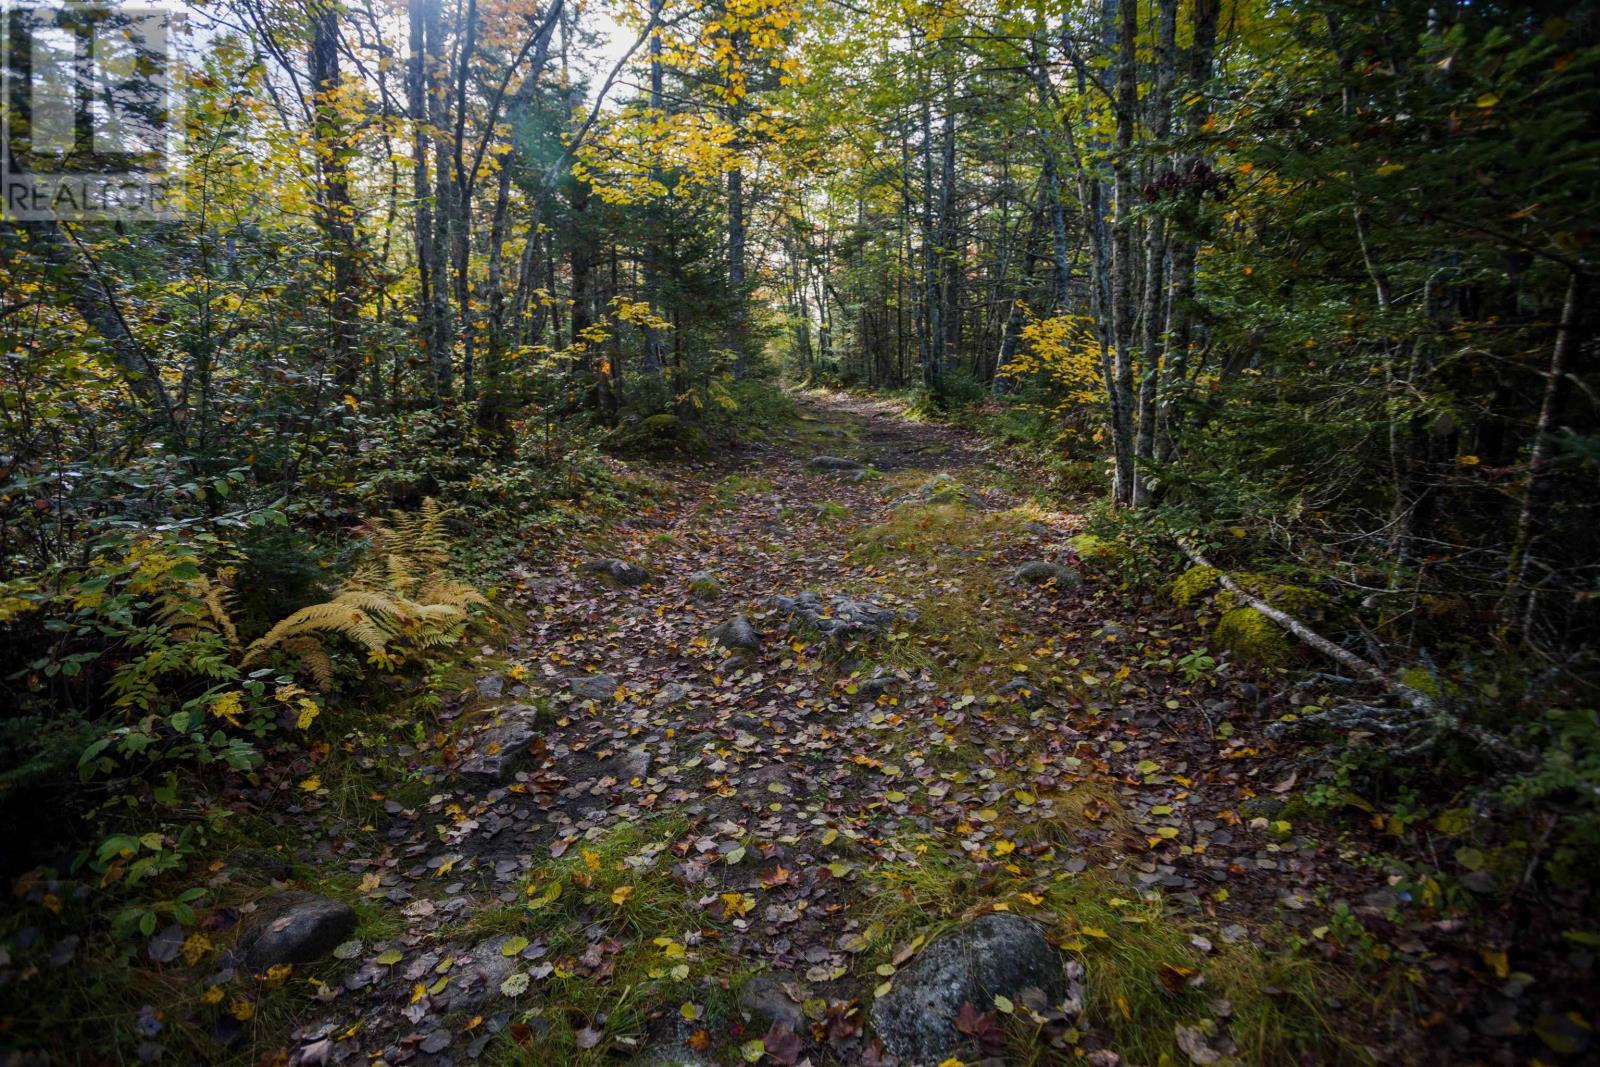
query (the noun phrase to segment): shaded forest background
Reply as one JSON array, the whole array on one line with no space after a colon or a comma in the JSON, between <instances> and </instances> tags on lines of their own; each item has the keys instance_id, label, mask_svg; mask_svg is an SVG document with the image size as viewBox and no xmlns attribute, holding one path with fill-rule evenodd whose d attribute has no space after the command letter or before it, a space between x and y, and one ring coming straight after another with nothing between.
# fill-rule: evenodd
<instances>
[{"instance_id":1,"label":"shaded forest background","mask_svg":"<svg viewBox=\"0 0 1600 1067\"><path fill-rule=\"evenodd\" d=\"M47 861L111 897L130 931L189 910L151 887L187 865L207 834L206 784L308 741L313 722L382 690L381 675L426 674L468 632L519 551L633 505L617 456L704 455L784 417L783 381L895 392L919 417L964 420L1037 461L1055 498L1080 501L1129 584L1204 605L1232 580L1376 671L1303 731L1333 745L1320 758L1340 790L1422 810L1473 808L1499 817L1518 887L1580 898L1600 842L1600 721L1594 713L1600 546L1594 255L1600 126L1600 29L1594 4L1169 0L1091 3L667 0L594 6L490 0L243 0L210 7L185 79L178 217L162 223L0 222L0 746L6 818L45 811L7 847L10 876ZM1204 653L1273 669L1329 666L1257 611L1233 605Z\"/></svg>"}]
</instances>

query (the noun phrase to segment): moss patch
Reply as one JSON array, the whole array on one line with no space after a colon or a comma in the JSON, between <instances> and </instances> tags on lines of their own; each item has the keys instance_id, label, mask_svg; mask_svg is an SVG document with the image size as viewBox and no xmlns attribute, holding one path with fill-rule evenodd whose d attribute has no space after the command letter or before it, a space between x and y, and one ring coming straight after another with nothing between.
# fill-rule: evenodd
<instances>
[{"instance_id":1,"label":"moss patch","mask_svg":"<svg viewBox=\"0 0 1600 1067\"><path fill-rule=\"evenodd\" d=\"M1290 660L1293 649L1288 637L1277 625L1251 607L1239 607L1224 613L1213 631L1213 640L1235 660L1267 666L1282 666Z\"/></svg>"},{"instance_id":2,"label":"moss patch","mask_svg":"<svg viewBox=\"0 0 1600 1067\"><path fill-rule=\"evenodd\" d=\"M1068 540L1068 545L1081 561L1101 566L1108 566L1119 562L1126 557L1127 551L1125 547L1117 542L1101 538L1095 535L1086 533L1074 536Z\"/></svg>"},{"instance_id":3,"label":"moss patch","mask_svg":"<svg viewBox=\"0 0 1600 1067\"><path fill-rule=\"evenodd\" d=\"M1173 582L1170 588L1170 594L1173 601L1180 606L1187 607L1211 592L1218 585L1220 572L1216 567L1198 566L1186 571Z\"/></svg>"}]
</instances>

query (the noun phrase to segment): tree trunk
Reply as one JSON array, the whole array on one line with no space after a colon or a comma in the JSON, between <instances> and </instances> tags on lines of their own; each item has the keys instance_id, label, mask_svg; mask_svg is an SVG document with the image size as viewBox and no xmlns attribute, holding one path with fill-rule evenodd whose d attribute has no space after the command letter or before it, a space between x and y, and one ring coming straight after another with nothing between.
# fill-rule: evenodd
<instances>
[{"instance_id":1,"label":"tree trunk","mask_svg":"<svg viewBox=\"0 0 1600 1067\"><path fill-rule=\"evenodd\" d=\"M1145 265L1142 352L1138 400L1138 428L1135 448L1136 462L1147 464L1154 460L1157 421L1156 410L1166 292L1163 270L1167 256L1165 218L1156 212L1148 220L1145 238L1144 261ZM1176 50L1176 20L1178 0L1159 0L1154 82L1150 96L1151 132L1158 144L1170 135L1171 97ZM1136 465L1132 501L1135 507L1147 505L1152 495L1148 472L1140 472Z\"/></svg>"},{"instance_id":2,"label":"tree trunk","mask_svg":"<svg viewBox=\"0 0 1600 1067\"><path fill-rule=\"evenodd\" d=\"M1123 0L1119 5L1118 55L1116 65L1116 152L1114 156L1115 211L1112 228L1112 322L1115 364L1111 386L1113 447L1116 464L1113 497L1117 504L1130 505L1133 501L1135 459L1134 424L1134 293L1132 221L1133 194L1132 157L1134 125L1138 107L1136 69L1137 8L1133 0Z\"/></svg>"},{"instance_id":3,"label":"tree trunk","mask_svg":"<svg viewBox=\"0 0 1600 1067\"><path fill-rule=\"evenodd\" d=\"M1190 192L1196 212L1171 245L1163 361L1157 405L1157 459L1169 460L1176 450L1176 434L1172 418L1172 401L1186 378L1192 335L1192 307L1199 224L1199 194ZM1192 99L1185 118L1186 130L1191 134L1203 127L1210 107L1205 94L1211 77L1220 0L1195 0L1192 17L1193 38L1186 75L1187 89ZM1179 163L1180 174L1191 174L1200 162L1200 156L1190 154Z\"/></svg>"},{"instance_id":4,"label":"tree trunk","mask_svg":"<svg viewBox=\"0 0 1600 1067\"><path fill-rule=\"evenodd\" d=\"M729 267L728 272L730 293L734 302L732 321L730 325L730 345L734 354L734 377L741 380L747 377L750 369L747 336L745 276L745 253L746 245L743 173L738 165L729 170L727 178L729 223L728 234Z\"/></svg>"},{"instance_id":5,"label":"tree trunk","mask_svg":"<svg viewBox=\"0 0 1600 1067\"><path fill-rule=\"evenodd\" d=\"M643 262L645 296L655 316L661 313L659 288L661 211L658 203L653 199L647 211L647 232ZM650 82L649 105L653 118L660 121L663 110L663 77L662 44L659 34L652 33L649 44L649 66ZM662 374L664 362L664 345L659 330L651 324L644 327L643 368L646 375L659 378ZM659 22L664 0L651 0L651 22ZM661 169L653 160L651 170L652 181L661 183Z\"/></svg>"},{"instance_id":6,"label":"tree trunk","mask_svg":"<svg viewBox=\"0 0 1600 1067\"><path fill-rule=\"evenodd\" d=\"M311 8L312 42L309 59L309 73L314 92L312 130L317 146L318 170L321 184L318 220L323 242L322 254L331 265L331 289L329 302L331 358L338 387L348 390L355 388L360 376L361 358L357 350L359 299L357 291L354 213L345 154L347 141L340 109L339 23L337 7L320 0Z\"/></svg>"}]
</instances>

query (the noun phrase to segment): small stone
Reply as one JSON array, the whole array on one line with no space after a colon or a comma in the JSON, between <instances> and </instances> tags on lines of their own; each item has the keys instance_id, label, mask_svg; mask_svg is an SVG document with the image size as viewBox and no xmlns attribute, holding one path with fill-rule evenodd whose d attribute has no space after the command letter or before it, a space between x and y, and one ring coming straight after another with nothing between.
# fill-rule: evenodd
<instances>
[{"instance_id":1,"label":"small stone","mask_svg":"<svg viewBox=\"0 0 1600 1067\"><path fill-rule=\"evenodd\" d=\"M729 649L751 651L759 649L761 642L760 636L746 616L739 615L710 630L708 636L715 642Z\"/></svg>"},{"instance_id":2,"label":"small stone","mask_svg":"<svg viewBox=\"0 0 1600 1067\"><path fill-rule=\"evenodd\" d=\"M691 689L683 684L674 682L666 685L656 694L652 701L653 705L659 707L674 705L683 701L690 695Z\"/></svg>"},{"instance_id":3,"label":"small stone","mask_svg":"<svg viewBox=\"0 0 1600 1067\"><path fill-rule=\"evenodd\" d=\"M863 464L855 460L842 457L826 455L820 455L813 457L806 465L812 469L830 471L857 471L863 469Z\"/></svg>"},{"instance_id":4,"label":"small stone","mask_svg":"<svg viewBox=\"0 0 1600 1067\"><path fill-rule=\"evenodd\" d=\"M721 586L717 579L708 571L699 571L690 576L688 583L688 590L691 596L705 600L713 599L721 593Z\"/></svg>"},{"instance_id":5,"label":"small stone","mask_svg":"<svg viewBox=\"0 0 1600 1067\"><path fill-rule=\"evenodd\" d=\"M257 910L246 918L238 945L248 966L257 972L279 964L306 964L322 959L350 937L357 923L355 911L342 902L304 891L290 891L267 898L258 904Z\"/></svg>"},{"instance_id":6,"label":"small stone","mask_svg":"<svg viewBox=\"0 0 1600 1067\"><path fill-rule=\"evenodd\" d=\"M792 1030L804 1031L806 1022L800 1002L805 999L808 990L792 976L768 972L749 979L740 990L739 1002L741 1010L761 1023L761 1029L774 1022L782 1024Z\"/></svg>"},{"instance_id":7,"label":"small stone","mask_svg":"<svg viewBox=\"0 0 1600 1067\"><path fill-rule=\"evenodd\" d=\"M855 682L858 697L875 700L879 696L900 684L901 679L892 674L881 674Z\"/></svg>"},{"instance_id":8,"label":"small stone","mask_svg":"<svg viewBox=\"0 0 1600 1067\"><path fill-rule=\"evenodd\" d=\"M632 563L616 558L603 558L583 563L578 569L583 573L601 576L623 586L637 586L649 580L650 576L648 571Z\"/></svg>"},{"instance_id":9,"label":"small stone","mask_svg":"<svg viewBox=\"0 0 1600 1067\"><path fill-rule=\"evenodd\" d=\"M498 672L492 672L478 678L475 683L477 692L480 698L488 700L499 699L504 693L504 677Z\"/></svg>"},{"instance_id":10,"label":"small stone","mask_svg":"<svg viewBox=\"0 0 1600 1067\"><path fill-rule=\"evenodd\" d=\"M1040 560L1024 563L1013 572L1012 579L1015 583L1039 586L1054 580L1057 589L1079 589L1082 584L1081 576L1074 569L1053 562Z\"/></svg>"},{"instance_id":11,"label":"small stone","mask_svg":"<svg viewBox=\"0 0 1600 1067\"><path fill-rule=\"evenodd\" d=\"M518 968L520 961L516 955L506 956L500 951L513 935L504 934L494 936L478 943L469 952L457 960L451 971L452 978L448 988L451 1011L475 1010L500 993L501 984Z\"/></svg>"},{"instance_id":12,"label":"small stone","mask_svg":"<svg viewBox=\"0 0 1600 1067\"><path fill-rule=\"evenodd\" d=\"M641 746L631 749L617 758L615 764L615 772L620 779L627 781L637 778L642 780L648 777L652 763L652 755L647 748Z\"/></svg>"},{"instance_id":13,"label":"small stone","mask_svg":"<svg viewBox=\"0 0 1600 1067\"><path fill-rule=\"evenodd\" d=\"M997 695L1008 700L1013 700L1030 709L1042 706L1046 701L1040 684L1019 675L1013 677L997 690Z\"/></svg>"},{"instance_id":14,"label":"small stone","mask_svg":"<svg viewBox=\"0 0 1600 1067\"><path fill-rule=\"evenodd\" d=\"M461 747L465 754L457 765L457 775L490 786L507 784L532 758L530 747L540 734L537 726L538 708L525 704L511 704L496 709L494 718L484 727L468 737Z\"/></svg>"},{"instance_id":15,"label":"small stone","mask_svg":"<svg viewBox=\"0 0 1600 1067\"><path fill-rule=\"evenodd\" d=\"M570 691L581 700L587 700L599 703L609 703L614 701L616 689L620 686L616 676L604 674L569 680Z\"/></svg>"}]
</instances>

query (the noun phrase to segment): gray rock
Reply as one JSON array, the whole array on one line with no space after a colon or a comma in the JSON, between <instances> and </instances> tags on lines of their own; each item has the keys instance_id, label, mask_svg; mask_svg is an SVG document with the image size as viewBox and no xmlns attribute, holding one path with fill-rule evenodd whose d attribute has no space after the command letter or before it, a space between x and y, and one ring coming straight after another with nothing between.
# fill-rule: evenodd
<instances>
[{"instance_id":1,"label":"gray rock","mask_svg":"<svg viewBox=\"0 0 1600 1067\"><path fill-rule=\"evenodd\" d=\"M863 469L863 464L858 461L842 457L823 455L814 456L806 465L814 470L835 471L857 471Z\"/></svg>"},{"instance_id":2,"label":"gray rock","mask_svg":"<svg viewBox=\"0 0 1600 1067\"><path fill-rule=\"evenodd\" d=\"M871 1013L873 1028L890 1053L907 1063L935 1064L947 1057L963 1040L952 1024L964 1003L970 1002L980 1011L992 1010L994 994L1002 994L1017 1002L1028 988L1039 989L1051 1004L1068 993L1068 978L1060 955L1032 922L1010 913L990 913L937 937L914 962L894 976L892 991L875 1001Z\"/></svg>"},{"instance_id":3,"label":"gray rock","mask_svg":"<svg viewBox=\"0 0 1600 1067\"><path fill-rule=\"evenodd\" d=\"M630 781L635 778L644 779L648 777L652 763L652 755L648 748L639 745L615 758L612 766L617 777L625 781Z\"/></svg>"},{"instance_id":4,"label":"gray rock","mask_svg":"<svg viewBox=\"0 0 1600 1067\"><path fill-rule=\"evenodd\" d=\"M1012 580L1019 584L1042 585L1054 579L1057 589L1079 589L1082 585L1081 576L1072 568L1053 562L1039 560L1022 564L1012 573Z\"/></svg>"},{"instance_id":5,"label":"gray rock","mask_svg":"<svg viewBox=\"0 0 1600 1067\"><path fill-rule=\"evenodd\" d=\"M880 674L856 682L858 698L875 699L880 695L901 684L901 679L892 674Z\"/></svg>"},{"instance_id":6,"label":"gray rock","mask_svg":"<svg viewBox=\"0 0 1600 1067\"><path fill-rule=\"evenodd\" d=\"M915 490L892 501L892 506L911 504L928 506L953 504L964 506L975 506L981 502L965 487L948 475L941 474L933 477Z\"/></svg>"},{"instance_id":7,"label":"gray rock","mask_svg":"<svg viewBox=\"0 0 1600 1067\"><path fill-rule=\"evenodd\" d=\"M237 948L252 971L261 971L279 964L307 964L321 959L350 937L357 924L356 912L343 902L303 891L290 891L267 898L245 919Z\"/></svg>"},{"instance_id":8,"label":"gray rock","mask_svg":"<svg viewBox=\"0 0 1600 1067\"><path fill-rule=\"evenodd\" d=\"M617 676L602 674L581 678L570 679L569 684L570 691L581 700L588 700L603 704L613 702L619 683Z\"/></svg>"},{"instance_id":9,"label":"gray rock","mask_svg":"<svg viewBox=\"0 0 1600 1067\"><path fill-rule=\"evenodd\" d=\"M579 570L583 573L602 576L622 586L637 586L649 580L650 576L648 571L632 563L616 558L604 558L586 562L580 565Z\"/></svg>"},{"instance_id":10,"label":"gray rock","mask_svg":"<svg viewBox=\"0 0 1600 1067\"><path fill-rule=\"evenodd\" d=\"M499 699L504 693L504 677L498 672L491 672L476 679L476 690L480 698L487 699Z\"/></svg>"},{"instance_id":11,"label":"gray rock","mask_svg":"<svg viewBox=\"0 0 1600 1067\"><path fill-rule=\"evenodd\" d=\"M901 613L866 600L860 601L837 595L824 601L820 594L808 591L793 597L775 596L772 604L790 617L809 627L827 639L840 641L855 637L886 633L894 623L901 618L915 619L913 612Z\"/></svg>"},{"instance_id":12,"label":"gray rock","mask_svg":"<svg viewBox=\"0 0 1600 1067\"><path fill-rule=\"evenodd\" d=\"M808 990L792 976L767 972L749 979L740 990L739 1004L742 1011L757 1022L758 1029L766 1030L774 1021L798 1032L804 1032L806 1021L800 1003L808 994Z\"/></svg>"},{"instance_id":13,"label":"gray rock","mask_svg":"<svg viewBox=\"0 0 1600 1067\"><path fill-rule=\"evenodd\" d=\"M629 1062L632 1067L721 1067L718 1061L712 1054L696 1052L688 1043L695 1031L702 1028L716 1032L721 1021L712 1015L693 1021L685 1020L676 1009L665 1011L663 1018L654 1026L641 1051Z\"/></svg>"},{"instance_id":14,"label":"gray rock","mask_svg":"<svg viewBox=\"0 0 1600 1067\"><path fill-rule=\"evenodd\" d=\"M496 709L494 718L467 739L464 746L466 753L457 766L457 775L488 786L504 785L532 760L530 747L540 734L537 728L538 708L525 704L510 704Z\"/></svg>"},{"instance_id":15,"label":"gray rock","mask_svg":"<svg viewBox=\"0 0 1600 1067\"><path fill-rule=\"evenodd\" d=\"M739 615L709 631L709 638L728 649L750 651L758 650L762 642L760 636L746 616Z\"/></svg>"},{"instance_id":16,"label":"gray rock","mask_svg":"<svg viewBox=\"0 0 1600 1067\"><path fill-rule=\"evenodd\" d=\"M476 1009L499 994L499 986L519 968L521 960L515 956L505 957L500 950L512 935L498 935L479 942L466 954L457 957L451 971L451 980L448 987L451 1011Z\"/></svg>"},{"instance_id":17,"label":"gray rock","mask_svg":"<svg viewBox=\"0 0 1600 1067\"><path fill-rule=\"evenodd\" d=\"M680 683L674 682L666 685L655 695L652 701L653 705L659 707L674 705L683 701L689 696L691 691L689 687Z\"/></svg>"},{"instance_id":18,"label":"gray rock","mask_svg":"<svg viewBox=\"0 0 1600 1067\"><path fill-rule=\"evenodd\" d=\"M1039 684L1019 675L1013 677L997 690L997 695L1009 700L1014 700L1031 709L1041 706L1045 703L1043 691Z\"/></svg>"}]
</instances>

